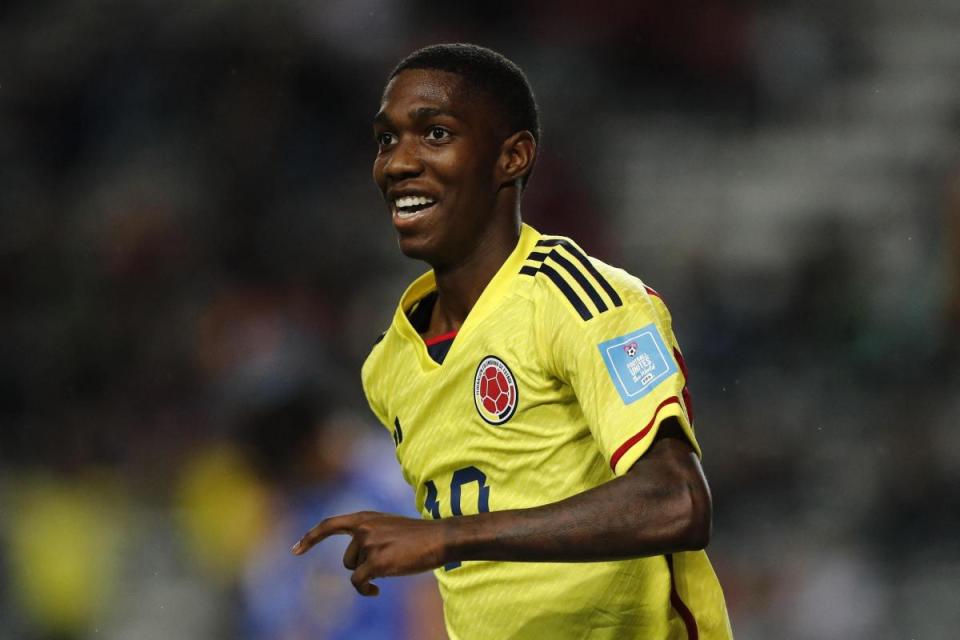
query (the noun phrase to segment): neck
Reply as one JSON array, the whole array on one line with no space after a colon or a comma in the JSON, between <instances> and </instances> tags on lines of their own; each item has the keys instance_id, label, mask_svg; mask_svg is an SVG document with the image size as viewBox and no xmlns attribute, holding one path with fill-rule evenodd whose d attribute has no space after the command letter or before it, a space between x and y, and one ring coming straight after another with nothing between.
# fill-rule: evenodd
<instances>
[{"instance_id":1,"label":"neck","mask_svg":"<svg viewBox=\"0 0 960 640\"><path fill-rule=\"evenodd\" d=\"M437 334L459 329L488 284L515 248L519 240L520 228L519 217L509 224L489 229L489 233L479 240L471 253L453 266L434 267L438 293L438 297L431 316L430 333Z\"/></svg>"}]
</instances>

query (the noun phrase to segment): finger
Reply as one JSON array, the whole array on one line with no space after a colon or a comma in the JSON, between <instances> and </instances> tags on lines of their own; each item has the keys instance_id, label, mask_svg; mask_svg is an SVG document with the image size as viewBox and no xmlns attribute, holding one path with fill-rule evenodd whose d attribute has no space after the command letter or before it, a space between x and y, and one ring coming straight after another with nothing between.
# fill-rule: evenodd
<instances>
[{"instance_id":1,"label":"finger","mask_svg":"<svg viewBox=\"0 0 960 640\"><path fill-rule=\"evenodd\" d=\"M325 519L302 536L291 548L291 552L295 555L301 555L318 543L331 535L342 534L352 534L353 529L356 520L359 514L346 514Z\"/></svg>"},{"instance_id":2,"label":"finger","mask_svg":"<svg viewBox=\"0 0 960 640\"><path fill-rule=\"evenodd\" d=\"M351 581L355 589L363 596L377 596L379 593L379 587L370 581L375 577L372 572L369 563L365 563L352 573L351 577Z\"/></svg>"},{"instance_id":3,"label":"finger","mask_svg":"<svg viewBox=\"0 0 960 640\"><path fill-rule=\"evenodd\" d=\"M346 550L343 557L343 566L347 569L352 570L356 569L361 560L360 555L362 546L358 538L354 537L351 541Z\"/></svg>"}]
</instances>

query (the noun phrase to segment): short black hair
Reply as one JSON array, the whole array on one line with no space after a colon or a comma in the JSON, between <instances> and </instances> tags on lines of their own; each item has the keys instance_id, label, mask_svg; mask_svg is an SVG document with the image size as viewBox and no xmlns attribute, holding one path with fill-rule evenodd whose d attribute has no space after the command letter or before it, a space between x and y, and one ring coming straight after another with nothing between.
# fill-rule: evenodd
<instances>
[{"instance_id":1,"label":"short black hair","mask_svg":"<svg viewBox=\"0 0 960 640\"><path fill-rule=\"evenodd\" d=\"M432 45L416 50L401 61L389 75L388 82L405 70L414 69L438 70L457 74L475 88L487 95L499 108L511 133L524 130L529 131L539 146L541 134L539 111L532 89L526 76L519 66L501 54L482 46L466 43L447 43ZM525 185L532 171L532 167L521 181Z\"/></svg>"}]
</instances>

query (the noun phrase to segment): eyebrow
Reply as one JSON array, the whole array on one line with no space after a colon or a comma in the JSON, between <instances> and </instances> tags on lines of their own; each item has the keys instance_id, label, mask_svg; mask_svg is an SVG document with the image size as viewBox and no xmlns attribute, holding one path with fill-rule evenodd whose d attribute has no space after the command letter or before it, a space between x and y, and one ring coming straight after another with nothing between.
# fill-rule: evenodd
<instances>
[{"instance_id":1,"label":"eyebrow","mask_svg":"<svg viewBox=\"0 0 960 640\"><path fill-rule=\"evenodd\" d=\"M418 121L439 116L445 116L456 117L454 113L448 109L433 107L420 107L411 110L408 115L414 121ZM392 120L388 116L385 111L381 110L373 117L373 124L391 124Z\"/></svg>"},{"instance_id":2,"label":"eyebrow","mask_svg":"<svg viewBox=\"0 0 960 640\"><path fill-rule=\"evenodd\" d=\"M410 117L415 120L419 120L439 116L454 116L453 112L448 109L432 107L419 107L421 108L414 109L409 113Z\"/></svg>"}]
</instances>

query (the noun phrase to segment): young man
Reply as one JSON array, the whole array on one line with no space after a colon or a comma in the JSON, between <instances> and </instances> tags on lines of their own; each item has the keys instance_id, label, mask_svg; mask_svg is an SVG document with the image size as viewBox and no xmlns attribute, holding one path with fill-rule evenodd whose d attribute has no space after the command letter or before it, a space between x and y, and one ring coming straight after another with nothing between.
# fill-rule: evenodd
<instances>
[{"instance_id":1,"label":"young man","mask_svg":"<svg viewBox=\"0 0 960 640\"><path fill-rule=\"evenodd\" d=\"M497 53L471 45L435 45L410 54L391 74L373 125L379 149L372 174L387 203L402 252L433 267L405 291L390 327L362 367L363 385L372 410L393 436L405 478L414 488L423 521L367 511L323 520L293 546L298 555L333 533L353 536L343 559L362 595L377 595L373 578L435 570L443 597L447 630L452 639L520 639L729 638L731 634L721 590L704 551L711 528L710 494L698 460L684 366L663 301L637 278L587 256L569 239L542 235L520 222L520 198L537 153L540 118L524 73Z\"/></svg>"}]
</instances>

